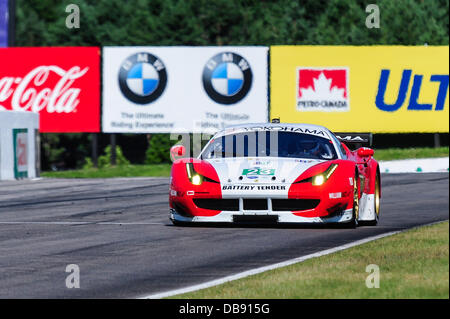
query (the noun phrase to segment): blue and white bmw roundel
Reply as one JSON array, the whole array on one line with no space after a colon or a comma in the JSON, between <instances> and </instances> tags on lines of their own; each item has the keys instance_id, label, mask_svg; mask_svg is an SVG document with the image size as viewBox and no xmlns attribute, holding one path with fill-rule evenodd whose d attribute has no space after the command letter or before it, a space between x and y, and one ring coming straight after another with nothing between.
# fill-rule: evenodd
<instances>
[{"instance_id":1,"label":"blue and white bmw roundel","mask_svg":"<svg viewBox=\"0 0 450 319\"><path fill-rule=\"evenodd\" d=\"M154 92L158 85L159 81L159 76L155 68L151 64L145 63L138 63L132 67L128 73L127 80L127 84L130 90L136 94L141 96L145 96L149 95Z\"/></svg>"},{"instance_id":2,"label":"blue and white bmw roundel","mask_svg":"<svg viewBox=\"0 0 450 319\"><path fill-rule=\"evenodd\" d=\"M141 52L132 55L122 62L119 72L119 86L125 98L132 102L139 104L147 104L156 100L161 96L165 89L167 81L167 73L164 63L155 55L145 52Z\"/></svg>"},{"instance_id":3,"label":"blue and white bmw roundel","mask_svg":"<svg viewBox=\"0 0 450 319\"><path fill-rule=\"evenodd\" d=\"M203 71L202 78L204 89L210 99L217 103L227 105L238 103L240 101L247 95L251 88L253 75L250 65L247 60L238 54L231 52L222 52L210 58L206 63Z\"/></svg>"},{"instance_id":4,"label":"blue and white bmw roundel","mask_svg":"<svg viewBox=\"0 0 450 319\"><path fill-rule=\"evenodd\" d=\"M222 95L227 96L232 96L239 92L243 86L244 80L244 76L241 70L236 64L232 63L222 63L213 71L211 79L212 85L215 91Z\"/></svg>"}]
</instances>

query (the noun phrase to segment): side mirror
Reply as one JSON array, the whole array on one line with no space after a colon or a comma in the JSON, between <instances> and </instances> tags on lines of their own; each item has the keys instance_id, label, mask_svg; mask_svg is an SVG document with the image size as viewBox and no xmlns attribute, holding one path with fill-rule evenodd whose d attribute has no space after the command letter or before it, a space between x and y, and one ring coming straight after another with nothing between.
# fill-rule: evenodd
<instances>
[{"instance_id":1,"label":"side mirror","mask_svg":"<svg viewBox=\"0 0 450 319\"><path fill-rule=\"evenodd\" d=\"M175 145L170 149L170 153L172 160L173 161L177 159L177 157L179 157L184 156L186 152L186 148L182 145Z\"/></svg>"},{"instance_id":2,"label":"side mirror","mask_svg":"<svg viewBox=\"0 0 450 319\"><path fill-rule=\"evenodd\" d=\"M362 147L357 150L357 155L360 157L369 157L374 155L374 150L370 148Z\"/></svg>"}]
</instances>

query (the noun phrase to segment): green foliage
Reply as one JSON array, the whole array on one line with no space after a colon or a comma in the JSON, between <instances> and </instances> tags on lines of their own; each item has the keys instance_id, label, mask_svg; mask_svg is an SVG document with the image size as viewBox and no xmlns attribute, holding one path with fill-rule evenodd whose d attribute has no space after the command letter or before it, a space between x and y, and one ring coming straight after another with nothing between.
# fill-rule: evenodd
<instances>
[{"instance_id":1,"label":"green foliage","mask_svg":"<svg viewBox=\"0 0 450 319\"><path fill-rule=\"evenodd\" d=\"M148 148L146 152L146 159L145 164L152 164L169 163L171 162L170 155L170 149L176 142L170 139L170 134L153 134L150 139Z\"/></svg>"},{"instance_id":2,"label":"green foliage","mask_svg":"<svg viewBox=\"0 0 450 319\"><path fill-rule=\"evenodd\" d=\"M47 170L49 169L56 170L55 164L59 161L62 156L64 152L64 148L60 144L60 138L58 134L41 134L41 156L43 160L42 163L42 169Z\"/></svg>"},{"instance_id":3,"label":"green foliage","mask_svg":"<svg viewBox=\"0 0 450 319\"><path fill-rule=\"evenodd\" d=\"M91 169L94 168L94 165L92 160L90 159L92 158L86 157L85 160L85 162L83 166L83 170Z\"/></svg>"},{"instance_id":4,"label":"green foliage","mask_svg":"<svg viewBox=\"0 0 450 319\"><path fill-rule=\"evenodd\" d=\"M418 1L414 0L382 0L369 2L378 5L380 12L380 28L369 29L365 27L365 21L369 13L364 12L368 2L364 0L343 1L339 0L330 0L324 9L310 38L313 44L348 45L373 45L377 44L396 45L422 45L426 43L430 45L449 45L448 26L449 0Z\"/></svg>"},{"instance_id":5,"label":"green foliage","mask_svg":"<svg viewBox=\"0 0 450 319\"><path fill-rule=\"evenodd\" d=\"M82 163L84 158L90 154L90 144L91 136L87 134L76 133L66 134L45 133L41 134L41 162L43 170L57 170L61 168L73 168L78 166Z\"/></svg>"},{"instance_id":6,"label":"green foliage","mask_svg":"<svg viewBox=\"0 0 450 319\"><path fill-rule=\"evenodd\" d=\"M238 0L133 0L128 1L118 0L67 0L63 1L51 0L17 0L17 45L22 46L79 45L263 45L286 44L343 44L362 45L385 44L421 45L425 43L432 45L449 44L448 28L449 0L381 0L368 2L364 0L315 0L303 1L281 0L276 1ZM67 29L65 25L66 14L65 9L69 3L76 3L80 9L80 29ZM380 9L380 29L366 29L365 21L368 14L364 10L369 3L377 4Z\"/></svg>"},{"instance_id":7,"label":"green foliage","mask_svg":"<svg viewBox=\"0 0 450 319\"><path fill-rule=\"evenodd\" d=\"M109 145L104 149L105 154L98 157L98 167L99 169L112 167L111 166L111 146ZM116 166L121 167L130 165L130 163L128 159L124 156L120 147L121 146L116 146ZM85 157L85 164L83 165L83 169L90 169L94 167L93 163L91 159L87 157L86 159Z\"/></svg>"}]
</instances>

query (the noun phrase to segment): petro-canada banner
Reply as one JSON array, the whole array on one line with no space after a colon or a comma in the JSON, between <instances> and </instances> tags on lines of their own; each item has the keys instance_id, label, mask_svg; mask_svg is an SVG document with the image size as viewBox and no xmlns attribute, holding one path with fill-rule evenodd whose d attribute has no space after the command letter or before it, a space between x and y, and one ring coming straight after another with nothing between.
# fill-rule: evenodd
<instances>
[{"instance_id":1,"label":"petro-canada banner","mask_svg":"<svg viewBox=\"0 0 450 319\"><path fill-rule=\"evenodd\" d=\"M270 85L271 106L270 111L272 117L279 117L286 122L319 124L339 132L405 133L410 132L449 132L449 46L272 46L270 53L271 80Z\"/></svg>"}]
</instances>

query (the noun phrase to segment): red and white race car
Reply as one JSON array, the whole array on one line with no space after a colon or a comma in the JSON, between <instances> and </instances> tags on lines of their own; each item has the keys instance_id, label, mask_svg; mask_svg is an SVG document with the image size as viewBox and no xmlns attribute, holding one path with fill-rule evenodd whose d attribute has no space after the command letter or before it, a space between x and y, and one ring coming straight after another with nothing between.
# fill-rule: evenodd
<instances>
[{"instance_id":1,"label":"red and white race car","mask_svg":"<svg viewBox=\"0 0 450 319\"><path fill-rule=\"evenodd\" d=\"M381 190L379 165L373 157L374 150L362 146L354 151L350 150L345 143L367 143L371 138L370 134L339 133L334 134L325 127L307 124L263 123L232 126L215 134L197 158L183 158L187 149L182 145L175 145L171 150L172 157L183 157L175 160L172 166L169 192L170 218L175 225L202 222L227 223L346 223L352 227L362 223L376 225L379 219Z\"/></svg>"}]
</instances>

